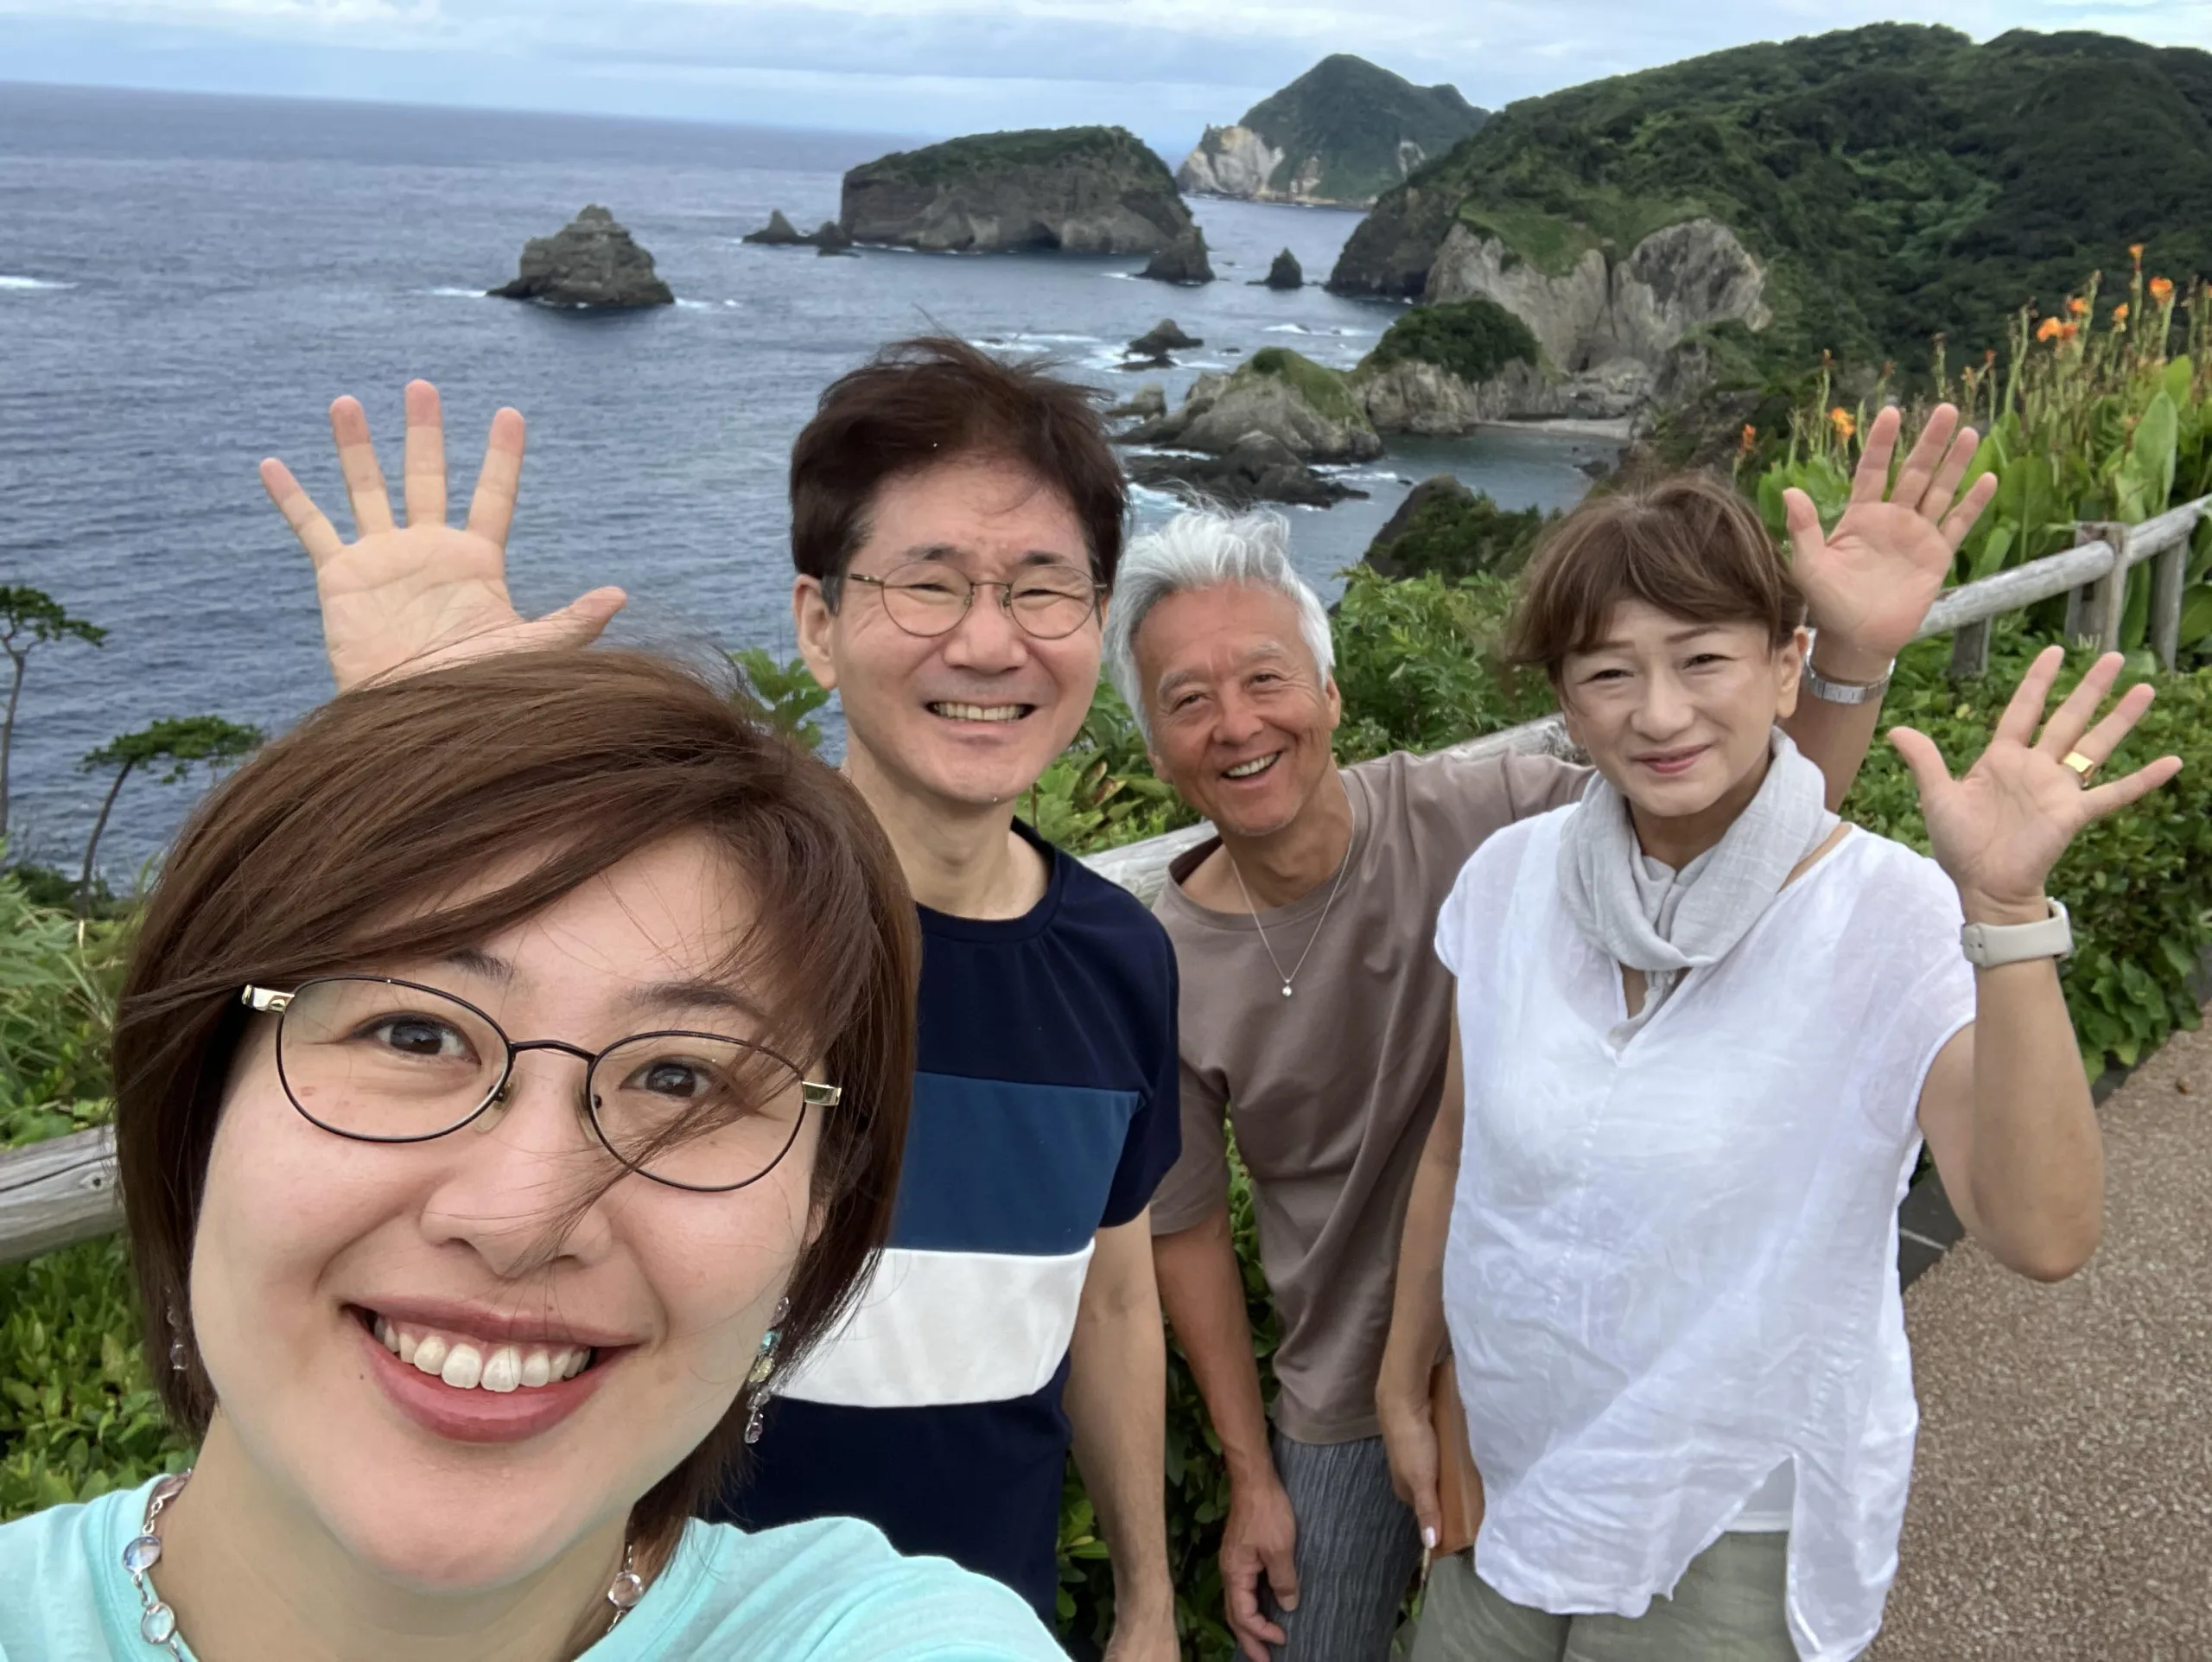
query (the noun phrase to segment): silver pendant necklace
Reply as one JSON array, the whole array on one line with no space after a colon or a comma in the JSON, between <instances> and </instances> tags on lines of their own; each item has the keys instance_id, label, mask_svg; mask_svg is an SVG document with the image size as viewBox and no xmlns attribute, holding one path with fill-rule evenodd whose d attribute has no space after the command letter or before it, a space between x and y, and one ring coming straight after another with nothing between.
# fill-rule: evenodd
<instances>
[{"instance_id":1,"label":"silver pendant necklace","mask_svg":"<svg viewBox=\"0 0 2212 1662\"><path fill-rule=\"evenodd\" d=\"M1281 996L1287 1000L1294 996L1294 983L1317 942L1351 863L1357 834L1357 808L1351 805L1349 792L1346 798L1352 820L1346 850L1312 935L1295 965L1286 975L1259 920L1259 909L1254 902L1234 856L1224 842L1224 848L1260 940L1281 984Z\"/></svg>"},{"instance_id":2,"label":"silver pendant necklace","mask_svg":"<svg viewBox=\"0 0 2212 1662\"><path fill-rule=\"evenodd\" d=\"M124 1545L120 1559L142 1601L141 1636L149 1646L167 1650L176 1662L190 1662L174 1610L160 1599L148 1576L162 1557L162 1544L157 1525L162 1512L182 1492L193 1474L189 1469L159 1479L149 1494L140 1533ZM645 1582L636 1570L634 1545L626 1535L622 1567L607 1589L604 1597L614 1612L605 1632L611 1632L644 1595Z\"/></svg>"}]
</instances>

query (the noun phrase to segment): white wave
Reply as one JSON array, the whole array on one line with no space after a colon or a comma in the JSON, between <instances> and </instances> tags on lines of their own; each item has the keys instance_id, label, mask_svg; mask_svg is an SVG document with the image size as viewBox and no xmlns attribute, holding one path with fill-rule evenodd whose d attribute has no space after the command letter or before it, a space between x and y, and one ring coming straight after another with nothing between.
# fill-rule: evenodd
<instances>
[{"instance_id":1,"label":"white wave","mask_svg":"<svg viewBox=\"0 0 2212 1662\"><path fill-rule=\"evenodd\" d=\"M487 297L485 290L450 286L435 286L426 291L430 296L442 297L480 298Z\"/></svg>"},{"instance_id":2,"label":"white wave","mask_svg":"<svg viewBox=\"0 0 2212 1662\"><path fill-rule=\"evenodd\" d=\"M724 308L735 309L740 308L741 302L735 299L726 298L721 303Z\"/></svg>"},{"instance_id":3,"label":"white wave","mask_svg":"<svg viewBox=\"0 0 2212 1662\"><path fill-rule=\"evenodd\" d=\"M73 289L79 285L73 283L60 281L43 280L26 276L10 275L0 275L0 290L33 291L37 290L59 290Z\"/></svg>"},{"instance_id":4,"label":"white wave","mask_svg":"<svg viewBox=\"0 0 2212 1662\"><path fill-rule=\"evenodd\" d=\"M713 309L709 302L679 297L673 302L679 309L697 309L705 310Z\"/></svg>"}]
</instances>

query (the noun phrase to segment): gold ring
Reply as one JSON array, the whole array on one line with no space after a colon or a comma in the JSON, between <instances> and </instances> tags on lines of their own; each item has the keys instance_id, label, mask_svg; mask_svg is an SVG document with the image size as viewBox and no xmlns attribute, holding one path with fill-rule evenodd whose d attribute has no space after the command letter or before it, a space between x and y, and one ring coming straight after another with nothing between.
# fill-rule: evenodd
<instances>
[{"instance_id":1,"label":"gold ring","mask_svg":"<svg viewBox=\"0 0 2212 1662\"><path fill-rule=\"evenodd\" d=\"M2075 772L2081 781L2085 786L2089 777L2100 764L2095 761L2078 750L2071 750L2062 758L2062 765Z\"/></svg>"}]
</instances>

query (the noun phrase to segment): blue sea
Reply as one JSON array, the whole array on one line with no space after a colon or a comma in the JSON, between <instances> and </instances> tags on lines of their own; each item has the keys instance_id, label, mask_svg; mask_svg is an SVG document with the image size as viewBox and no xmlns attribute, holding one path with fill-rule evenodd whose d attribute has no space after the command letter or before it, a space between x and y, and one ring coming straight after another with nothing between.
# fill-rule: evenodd
<instances>
[{"instance_id":1,"label":"blue sea","mask_svg":"<svg viewBox=\"0 0 2212 1662\"><path fill-rule=\"evenodd\" d=\"M941 329L1007 351L1052 354L1073 375L1121 394L1160 379L1175 400L1195 375L1273 343L1348 368L1395 315L1388 305L1332 297L1319 288L1358 216L1344 212L1196 201L1221 282L1193 290L1137 280L1141 260L868 252L846 259L741 243L777 207L804 227L836 214L842 170L914 139L514 113L0 86L0 583L35 585L109 632L104 648L54 645L35 655L22 697L11 779L16 852L68 865L79 857L105 782L77 768L85 752L158 717L208 713L279 731L328 695L308 564L257 486L258 459L283 456L343 529L347 525L324 411L340 392L362 398L397 481L402 385L419 374L444 392L455 505L465 502L487 419L505 402L526 413L531 439L509 568L519 603L543 611L599 583L621 583L633 597L615 636L683 650L757 645L790 653L785 458L822 386L891 338ZM1458 443L1403 443L1351 479L1371 500L1292 513L1296 560L1327 591L1416 480L1450 470L1510 506L1567 506L1587 486L1576 462L1610 452L1604 442L1514 432ZM524 240L555 231L587 202L605 203L653 255L678 305L616 317L565 315L482 296L512 276ZM133 779L101 846L101 867L124 886L162 847L200 786ZM1173 372L1122 373L1120 346L1167 315L1207 343ZM1287 245L1316 286L1284 295L1251 285ZM1173 505L1146 493L1139 515L1156 519Z\"/></svg>"}]
</instances>

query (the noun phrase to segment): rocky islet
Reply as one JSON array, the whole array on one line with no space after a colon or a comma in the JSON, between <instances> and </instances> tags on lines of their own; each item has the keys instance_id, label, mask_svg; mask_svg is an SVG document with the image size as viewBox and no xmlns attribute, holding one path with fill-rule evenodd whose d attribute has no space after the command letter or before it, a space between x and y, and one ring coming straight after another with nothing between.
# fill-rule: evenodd
<instances>
[{"instance_id":1,"label":"rocky islet","mask_svg":"<svg viewBox=\"0 0 2212 1662\"><path fill-rule=\"evenodd\" d=\"M531 239L524 246L516 279L488 291L493 296L531 301L551 309L582 310L624 309L673 304L675 297L668 284L657 276L652 258L605 207L588 204L571 223L552 236Z\"/></svg>"}]
</instances>

